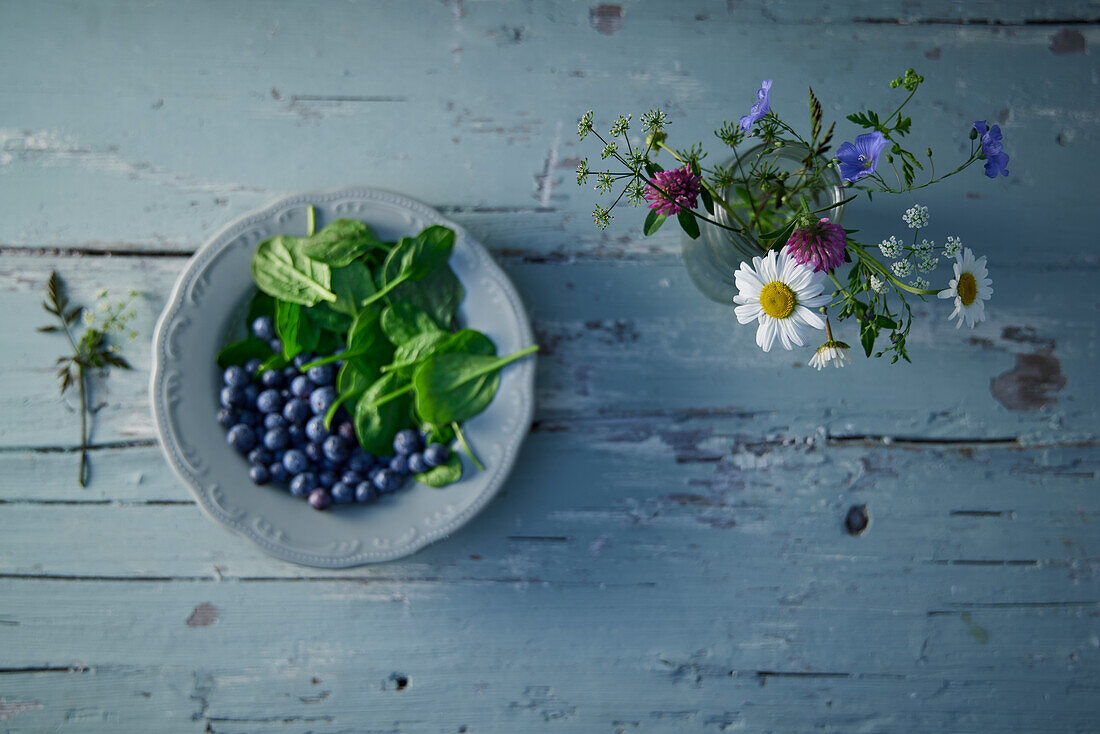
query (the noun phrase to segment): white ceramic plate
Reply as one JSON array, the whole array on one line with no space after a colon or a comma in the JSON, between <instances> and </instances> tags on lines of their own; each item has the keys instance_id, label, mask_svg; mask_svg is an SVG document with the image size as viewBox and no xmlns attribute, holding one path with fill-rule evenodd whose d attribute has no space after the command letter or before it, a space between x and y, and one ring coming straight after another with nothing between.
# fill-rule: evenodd
<instances>
[{"instance_id":1,"label":"white ceramic plate","mask_svg":"<svg viewBox=\"0 0 1100 734\"><path fill-rule=\"evenodd\" d=\"M535 343L528 320L514 286L477 241L461 228L424 204L393 193L363 188L294 196L233 223L194 254L175 286L155 330L151 387L154 420L167 460L211 518L246 537L275 557L310 566L337 568L401 558L449 534L475 515L503 485L533 418L535 364L532 356L503 369L498 395L486 411L464 425L466 436L487 468L480 472L465 460L463 480L442 490L414 484L368 505L342 505L320 513L276 485L256 486L247 479L248 463L225 444L225 432L216 422L221 374L215 356L230 336L243 332L243 313L255 288L250 273L251 256L259 242L278 234L305 235L307 206L315 207L318 228L341 216L367 222L384 241L415 233L436 223L456 230L456 242L450 262L467 293L457 315L461 324L483 331L496 343L499 354L507 354Z\"/></svg>"}]
</instances>

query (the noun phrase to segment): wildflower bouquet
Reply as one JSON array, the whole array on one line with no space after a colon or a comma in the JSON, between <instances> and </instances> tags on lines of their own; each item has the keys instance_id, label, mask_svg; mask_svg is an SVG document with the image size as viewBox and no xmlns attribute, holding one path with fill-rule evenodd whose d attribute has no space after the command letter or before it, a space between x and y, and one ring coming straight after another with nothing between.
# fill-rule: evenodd
<instances>
[{"instance_id":1,"label":"wildflower bouquet","mask_svg":"<svg viewBox=\"0 0 1100 734\"><path fill-rule=\"evenodd\" d=\"M582 141L591 133L603 146L600 157L613 167L590 171L587 157L577 168L578 186L595 177L597 193L610 195L620 184L622 188L609 206L596 205L593 216L599 228L607 228L614 208L624 199L635 207L645 202L650 210L642 228L648 237L673 216L691 241L702 236L726 251L725 263L737 263L736 271L722 276L726 282L737 320L743 324L757 322L756 343L767 353L777 341L787 350L807 344L814 330L825 331L825 339L809 362L818 369L847 364L849 345L833 337L830 314L840 321L852 318L859 324L859 340L867 355L909 361L906 344L912 321L910 298L934 296L955 302L948 318L971 327L985 319L984 303L993 294L984 256L978 258L953 235L942 246L919 236L929 223L928 208L917 205L906 210L901 219L912 231L911 241L891 236L873 248L859 242L837 222L844 206L865 192L869 202L875 193L898 194L924 189L983 160L987 177L1009 174L1000 128L978 120L969 131L970 152L959 166L937 176L931 148L919 157L903 145L913 121L901 113L924 79L911 68L889 84L909 93L885 118L870 110L852 113L845 119L866 130L828 156L836 123L824 128L822 107L811 88L809 94L810 130L805 136L770 109L771 80L764 81L748 113L736 123L725 121L714 135L735 154L728 161L708 166L701 142L679 150L667 145L667 115L657 108L640 116L645 139L630 141L630 115L617 117L606 138L594 128L592 110L581 118L577 132ZM944 288L932 288L930 278L942 259L952 263L953 276ZM676 165L667 170L655 161L661 151L671 156ZM875 349L882 334L889 334L884 346Z\"/></svg>"}]
</instances>

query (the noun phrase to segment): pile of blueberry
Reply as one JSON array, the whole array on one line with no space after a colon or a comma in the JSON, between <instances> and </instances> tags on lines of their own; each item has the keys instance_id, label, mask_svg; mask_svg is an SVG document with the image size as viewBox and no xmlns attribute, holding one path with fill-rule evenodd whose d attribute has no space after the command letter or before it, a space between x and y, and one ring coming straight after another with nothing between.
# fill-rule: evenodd
<instances>
[{"instance_id":1,"label":"pile of blueberry","mask_svg":"<svg viewBox=\"0 0 1100 734\"><path fill-rule=\"evenodd\" d=\"M397 433L393 441L394 455L377 457L360 448L351 417L340 407L329 429L324 426L324 416L336 398L334 383L339 363L312 367L303 374L301 367L318 357L300 354L286 368L267 370L257 375L262 361L254 358L242 366L230 366L225 370L217 420L227 431L227 444L249 459L249 477L257 486L272 482L289 485L291 495L306 499L312 507L321 511L333 503L369 502L401 488L408 477L446 463L451 456L448 447L437 443L426 446L420 433L410 428ZM272 349L280 351L272 319L264 315L253 322L252 331L258 337L272 342Z\"/></svg>"}]
</instances>

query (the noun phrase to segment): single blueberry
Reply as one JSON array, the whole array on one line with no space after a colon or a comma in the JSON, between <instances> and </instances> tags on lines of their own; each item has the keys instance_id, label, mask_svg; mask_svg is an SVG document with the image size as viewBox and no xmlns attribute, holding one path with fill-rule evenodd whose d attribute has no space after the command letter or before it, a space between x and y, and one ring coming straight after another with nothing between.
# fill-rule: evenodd
<instances>
[{"instance_id":1,"label":"single blueberry","mask_svg":"<svg viewBox=\"0 0 1100 734\"><path fill-rule=\"evenodd\" d=\"M257 485L262 485L268 483L271 479L271 475L267 467L261 464L255 464L250 467L249 476L252 482Z\"/></svg>"},{"instance_id":2,"label":"single blueberry","mask_svg":"<svg viewBox=\"0 0 1100 734\"><path fill-rule=\"evenodd\" d=\"M355 491L352 485L348 485L341 481L337 481L330 490L332 498L336 503L341 504L350 503L354 501L355 497Z\"/></svg>"},{"instance_id":3,"label":"single blueberry","mask_svg":"<svg viewBox=\"0 0 1100 734\"><path fill-rule=\"evenodd\" d=\"M266 448L272 451L283 449L290 443L290 439L289 434L286 428L276 428L267 431L264 435L263 439L263 443Z\"/></svg>"},{"instance_id":4,"label":"single blueberry","mask_svg":"<svg viewBox=\"0 0 1100 734\"><path fill-rule=\"evenodd\" d=\"M319 463L323 460L324 456L322 447L320 443L310 442L305 445L302 450L310 460L312 462Z\"/></svg>"},{"instance_id":5,"label":"single blueberry","mask_svg":"<svg viewBox=\"0 0 1100 734\"><path fill-rule=\"evenodd\" d=\"M381 469L374 477L372 482L381 493L387 493L393 491L392 487L393 483L394 473L388 469Z\"/></svg>"},{"instance_id":6,"label":"single blueberry","mask_svg":"<svg viewBox=\"0 0 1100 734\"><path fill-rule=\"evenodd\" d=\"M271 369L262 373L260 379L262 386L270 388L278 388L282 387L284 380L283 374L278 369Z\"/></svg>"},{"instance_id":7,"label":"single blueberry","mask_svg":"<svg viewBox=\"0 0 1100 734\"><path fill-rule=\"evenodd\" d=\"M308 501L313 508L319 510L324 510L331 504L331 497L329 492L324 489L315 489L309 494Z\"/></svg>"},{"instance_id":8,"label":"single blueberry","mask_svg":"<svg viewBox=\"0 0 1100 734\"><path fill-rule=\"evenodd\" d=\"M251 410L241 410L239 413L239 422L254 427L256 427L262 424L262 417L258 412Z\"/></svg>"},{"instance_id":9,"label":"single blueberry","mask_svg":"<svg viewBox=\"0 0 1100 734\"><path fill-rule=\"evenodd\" d=\"M302 424L309 418L311 413L309 403L300 398L296 398L287 402L283 409L283 415L291 424Z\"/></svg>"},{"instance_id":10,"label":"single blueberry","mask_svg":"<svg viewBox=\"0 0 1100 734\"><path fill-rule=\"evenodd\" d=\"M310 407L314 414L323 416L329 409L336 398L336 394L335 389L331 386L324 386L316 389L310 394L309 401Z\"/></svg>"},{"instance_id":11,"label":"single blueberry","mask_svg":"<svg viewBox=\"0 0 1100 734\"><path fill-rule=\"evenodd\" d=\"M423 454L419 453L413 453L408 456L407 462L409 472L413 474L419 474L425 472L430 468L425 461Z\"/></svg>"},{"instance_id":12,"label":"single blueberry","mask_svg":"<svg viewBox=\"0 0 1100 734\"><path fill-rule=\"evenodd\" d=\"M290 390L294 396L300 398L308 398L310 394L316 387L306 375L300 375L291 379Z\"/></svg>"},{"instance_id":13,"label":"single blueberry","mask_svg":"<svg viewBox=\"0 0 1100 734\"><path fill-rule=\"evenodd\" d=\"M377 498L378 494L378 489L370 482L364 481L356 486L355 493L356 502L368 502Z\"/></svg>"},{"instance_id":14,"label":"single blueberry","mask_svg":"<svg viewBox=\"0 0 1100 734\"><path fill-rule=\"evenodd\" d=\"M259 411L264 414L277 413L281 411L283 407L283 398L276 389L267 389L259 394L256 401L256 405Z\"/></svg>"},{"instance_id":15,"label":"single blueberry","mask_svg":"<svg viewBox=\"0 0 1100 734\"><path fill-rule=\"evenodd\" d=\"M425 463L430 467L436 467L446 464L450 458L450 451L445 445L438 443L433 443L426 448L423 454Z\"/></svg>"},{"instance_id":16,"label":"single blueberry","mask_svg":"<svg viewBox=\"0 0 1100 734\"><path fill-rule=\"evenodd\" d=\"M267 341L272 351L280 355L283 351L283 343L279 338L274 338Z\"/></svg>"},{"instance_id":17,"label":"single blueberry","mask_svg":"<svg viewBox=\"0 0 1100 734\"><path fill-rule=\"evenodd\" d=\"M282 371L283 379L287 384L300 374L298 369L292 365L287 365Z\"/></svg>"},{"instance_id":18,"label":"single blueberry","mask_svg":"<svg viewBox=\"0 0 1100 734\"><path fill-rule=\"evenodd\" d=\"M390 471L399 475L406 475L409 470L407 456L398 454L390 461L389 466Z\"/></svg>"},{"instance_id":19,"label":"single blueberry","mask_svg":"<svg viewBox=\"0 0 1100 734\"><path fill-rule=\"evenodd\" d=\"M348 469L364 475L371 467L374 463L374 457L357 445L353 450L347 462Z\"/></svg>"},{"instance_id":20,"label":"single blueberry","mask_svg":"<svg viewBox=\"0 0 1100 734\"><path fill-rule=\"evenodd\" d=\"M271 452L264 448L257 447L251 450L247 456L249 463L254 464L264 464L265 466L269 464L275 459Z\"/></svg>"},{"instance_id":21,"label":"single blueberry","mask_svg":"<svg viewBox=\"0 0 1100 734\"><path fill-rule=\"evenodd\" d=\"M258 371L262 364L262 360L256 358L252 358L245 363L244 367L249 376L254 375Z\"/></svg>"},{"instance_id":22,"label":"single blueberry","mask_svg":"<svg viewBox=\"0 0 1100 734\"><path fill-rule=\"evenodd\" d=\"M310 354L303 352L295 356L292 362L294 367L301 370L302 366L314 360L314 357Z\"/></svg>"},{"instance_id":23,"label":"single blueberry","mask_svg":"<svg viewBox=\"0 0 1100 734\"><path fill-rule=\"evenodd\" d=\"M229 387L245 387L250 381L250 377L246 370L240 366L235 365L229 367L224 371L223 378L224 384Z\"/></svg>"},{"instance_id":24,"label":"single blueberry","mask_svg":"<svg viewBox=\"0 0 1100 734\"><path fill-rule=\"evenodd\" d=\"M292 495L301 498L307 497L317 486L317 477L311 472L304 472L293 477L290 482L289 488Z\"/></svg>"},{"instance_id":25,"label":"single blueberry","mask_svg":"<svg viewBox=\"0 0 1100 734\"><path fill-rule=\"evenodd\" d=\"M366 476L369 482L375 483L377 475L385 468L381 465L374 465L368 469Z\"/></svg>"},{"instance_id":26,"label":"single blueberry","mask_svg":"<svg viewBox=\"0 0 1100 734\"><path fill-rule=\"evenodd\" d=\"M395 492L403 486L405 482L405 477L392 472L387 480L387 492Z\"/></svg>"},{"instance_id":27,"label":"single blueberry","mask_svg":"<svg viewBox=\"0 0 1100 734\"><path fill-rule=\"evenodd\" d=\"M254 430L250 426L243 424L238 424L229 429L226 435L227 443L235 450L243 454L247 454L256 444L256 435Z\"/></svg>"},{"instance_id":28,"label":"single blueberry","mask_svg":"<svg viewBox=\"0 0 1100 734\"><path fill-rule=\"evenodd\" d=\"M278 460L269 465L268 469L270 473L272 481L278 483L285 483L290 480L291 475L287 470L282 462Z\"/></svg>"},{"instance_id":29,"label":"single blueberry","mask_svg":"<svg viewBox=\"0 0 1100 734\"><path fill-rule=\"evenodd\" d=\"M357 442L357 437L354 425L349 419L340 423L337 428L337 433L348 442L353 444Z\"/></svg>"},{"instance_id":30,"label":"single blueberry","mask_svg":"<svg viewBox=\"0 0 1100 734\"><path fill-rule=\"evenodd\" d=\"M296 449L292 449L287 451L283 458L282 463L288 473L292 475L300 474L308 469L309 463L308 459L302 451Z\"/></svg>"},{"instance_id":31,"label":"single blueberry","mask_svg":"<svg viewBox=\"0 0 1100 734\"><path fill-rule=\"evenodd\" d=\"M249 384L244 388L246 400L248 401L248 406L253 407L261 391L260 387L255 384Z\"/></svg>"},{"instance_id":32,"label":"single blueberry","mask_svg":"<svg viewBox=\"0 0 1100 734\"><path fill-rule=\"evenodd\" d=\"M326 458L334 462L343 462L350 456L351 448L347 441L339 436L330 436L324 440L322 447Z\"/></svg>"},{"instance_id":33,"label":"single blueberry","mask_svg":"<svg viewBox=\"0 0 1100 734\"><path fill-rule=\"evenodd\" d=\"M294 424L287 427L290 443L294 446L300 448L304 446L307 442L303 427L298 424Z\"/></svg>"},{"instance_id":34,"label":"single blueberry","mask_svg":"<svg viewBox=\"0 0 1100 734\"><path fill-rule=\"evenodd\" d=\"M357 472L348 470L343 473L340 479L340 481L352 487L357 486L360 482L364 481L363 477Z\"/></svg>"},{"instance_id":35,"label":"single blueberry","mask_svg":"<svg viewBox=\"0 0 1100 734\"><path fill-rule=\"evenodd\" d=\"M318 482L320 486L327 489L333 486L338 479L338 475L334 472L330 470L326 470L318 473Z\"/></svg>"},{"instance_id":36,"label":"single blueberry","mask_svg":"<svg viewBox=\"0 0 1100 734\"><path fill-rule=\"evenodd\" d=\"M275 338L276 334L274 321L271 316L264 315L256 318L253 322L251 327L254 335L258 338L266 341Z\"/></svg>"},{"instance_id":37,"label":"single blueberry","mask_svg":"<svg viewBox=\"0 0 1100 734\"><path fill-rule=\"evenodd\" d=\"M217 421L222 427L227 429L240 422L237 412L229 408L222 407L218 410L217 417Z\"/></svg>"},{"instance_id":38,"label":"single blueberry","mask_svg":"<svg viewBox=\"0 0 1100 734\"><path fill-rule=\"evenodd\" d=\"M278 413L271 413L264 416L263 421L264 428L269 430L275 428L286 428L289 424L285 417Z\"/></svg>"},{"instance_id":39,"label":"single blueberry","mask_svg":"<svg viewBox=\"0 0 1100 734\"><path fill-rule=\"evenodd\" d=\"M320 463L322 468L332 470L338 474L342 473L343 469L343 462L335 461L327 457L323 456L323 443L322 446L322 459Z\"/></svg>"},{"instance_id":40,"label":"single blueberry","mask_svg":"<svg viewBox=\"0 0 1100 734\"><path fill-rule=\"evenodd\" d=\"M393 446L396 453L402 455L406 455L418 451L422 448L420 434L416 431L412 429L405 429L396 434L393 441Z\"/></svg>"},{"instance_id":41,"label":"single blueberry","mask_svg":"<svg viewBox=\"0 0 1100 734\"><path fill-rule=\"evenodd\" d=\"M238 408L243 407L247 404L247 400L244 388L240 387L223 387L220 393L220 403L223 407L230 408Z\"/></svg>"},{"instance_id":42,"label":"single blueberry","mask_svg":"<svg viewBox=\"0 0 1100 734\"><path fill-rule=\"evenodd\" d=\"M329 385L333 383L336 374L334 366L331 363L310 368L306 373L311 381L319 386Z\"/></svg>"},{"instance_id":43,"label":"single blueberry","mask_svg":"<svg viewBox=\"0 0 1100 734\"><path fill-rule=\"evenodd\" d=\"M306 434L310 441L318 442L322 441L330 435L328 430L324 425L324 416L314 416L307 421L305 428Z\"/></svg>"}]
</instances>

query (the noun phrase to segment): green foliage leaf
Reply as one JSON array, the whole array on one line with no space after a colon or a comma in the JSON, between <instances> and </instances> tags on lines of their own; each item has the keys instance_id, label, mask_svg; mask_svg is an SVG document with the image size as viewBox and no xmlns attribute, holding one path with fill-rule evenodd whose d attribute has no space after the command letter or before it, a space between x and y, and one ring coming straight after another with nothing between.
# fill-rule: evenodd
<instances>
[{"instance_id":1,"label":"green foliage leaf","mask_svg":"<svg viewBox=\"0 0 1100 734\"><path fill-rule=\"evenodd\" d=\"M499 385L499 373L504 366L532 352L534 348L528 348L504 357L458 353L436 354L418 367L413 378L416 394L416 410L421 419L435 425L444 425L453 422L461 423L482 412L492 400Z\"/></svg>"},{"instance_id":2,"label":"green foliage leaf","mask_svg":"<svg viewBox=\"0 0 1100 734\"><path fill-rule=\"evenodd\" d=\"M377 379L382 367L390 362L393 356L394 347L386 338L380 326L380 310L374 305L362 310L353 322L349 330L347 340L347 350L358 354L347 359L365 378L371 381Z\"/></svg>"},{"instance_id":3,"label":"green foliage leaf","mask_svg":"<svg viewBox=\"0 0 1100 734\"><path fill-rule=\"evenodd\" d=\"M375 236L370 228L362 221L342 218L334 221L314 235L303 240L302 251L307 257L335 268L342 268L347 266L359 257L372 249L385 247Z\"/></svg>"},{"instance_id":4,"label":"green foliage leaf","mask_svg":"<svg viewBox=\"0 0 1100 734\"><path fill-rule=\"evenodd\" d=\"M217 356L217 363L222 369L236 365L241 365L254 358L265 360L271 357L273 353L268 343L261 339L253 337L229 344L220 350Z\"/></svg>"},{"instance_id":5,"label":"green foliage leaf","mask_svg":"<svg viewBox=\"0 0 1100 734\"><path fill-rule=\"evenodd\" d=\"M333 310L354 317L360 309L360 304L374 293L375 289L369 268L363 263L358 260L332 270L331 289L338 299L330 305Z\"/></svg>"},{"instance_id":6,"label":"green foliage leaf","mask_svg":"<svg viewBox=\"0 0 1100 734\"><path fill-rule=\"evenodd\" d=\"M643 230L645 236L649 236L657 232L667 219L667 215L658 211L657 209L651 209L644 222Z\"/></svg>"},{"instance_id":7,"label":"green foliage leaf","mask_svg":"<svg viewBox=\"0 0 1100 734\"><path fill-rule=\"evenodd\" d=\"M330 290L331 270L327 265L311 259L302 252L301 239L280 235L260 243L252 259L251 268L254 281L261 290L276 298L306 306L312 306L322 301L334 302L337 296Z\"/></svg>"},{"instance_id":8,"label":"green foliage leaf","mask_svg":"<svg viewBox=\"0 0 1100 734\"><path fill-rule=\"evenodd\" d=\"M700 194L705 210L712 215L714 214L714 201L708 189L705 186L700 189Z\"/></svg>"},{"instance_id":9,"label":"green foliage leaf","mask_svg":"<svg viewBox=\"0 0 1100 734\"><path fill-rule=\"evenodd\" d=\"M413 475L417 481L428 486L439 488L452 484L460 480L462 475L462 465L457 453L452 451L449 459L445 464L435 467L424 473Z\"/></svg>"},{"instance_id":10,"label":"green foliage leaf","mask_svg":"<svg viewBox=\"0 0 1100 734\"><path fill-rule=\"evenodd\" d=\"M685 211L681 211L677 215L679 223L684 232L692 239L697 239L700 234L699 226L695 216L690 213Z\"/></svg>"},{"instance_id":11,"label":"green foliage leaf","mask_svg":"<svg viewBox=\"0 0 1100 734\"><path fill-rule=\"evenodd\" d=\"M381 312L381 329L388 339L395 345L399 346L418 335L431 332L443 333L432 317L423 309L407 301L399 301L388 306Z\"/></svg>"},{"instance_id":12,"label":"green foliage leaf","mask_svg":"<svg viewBox=\"0 0 1100 734\"><path fill-rule=\"evenodd\" d=\"M411 424L410 412L412 401L411 394L405 394L374 407L374 401L399 390L409 383L395 373L389 373L379 378L365 391L356 404L354 414L354 421L360 444L366 451L379 455L385 455L392 451L393 439L397 432Z\"/></svg>"}]
</instances>

